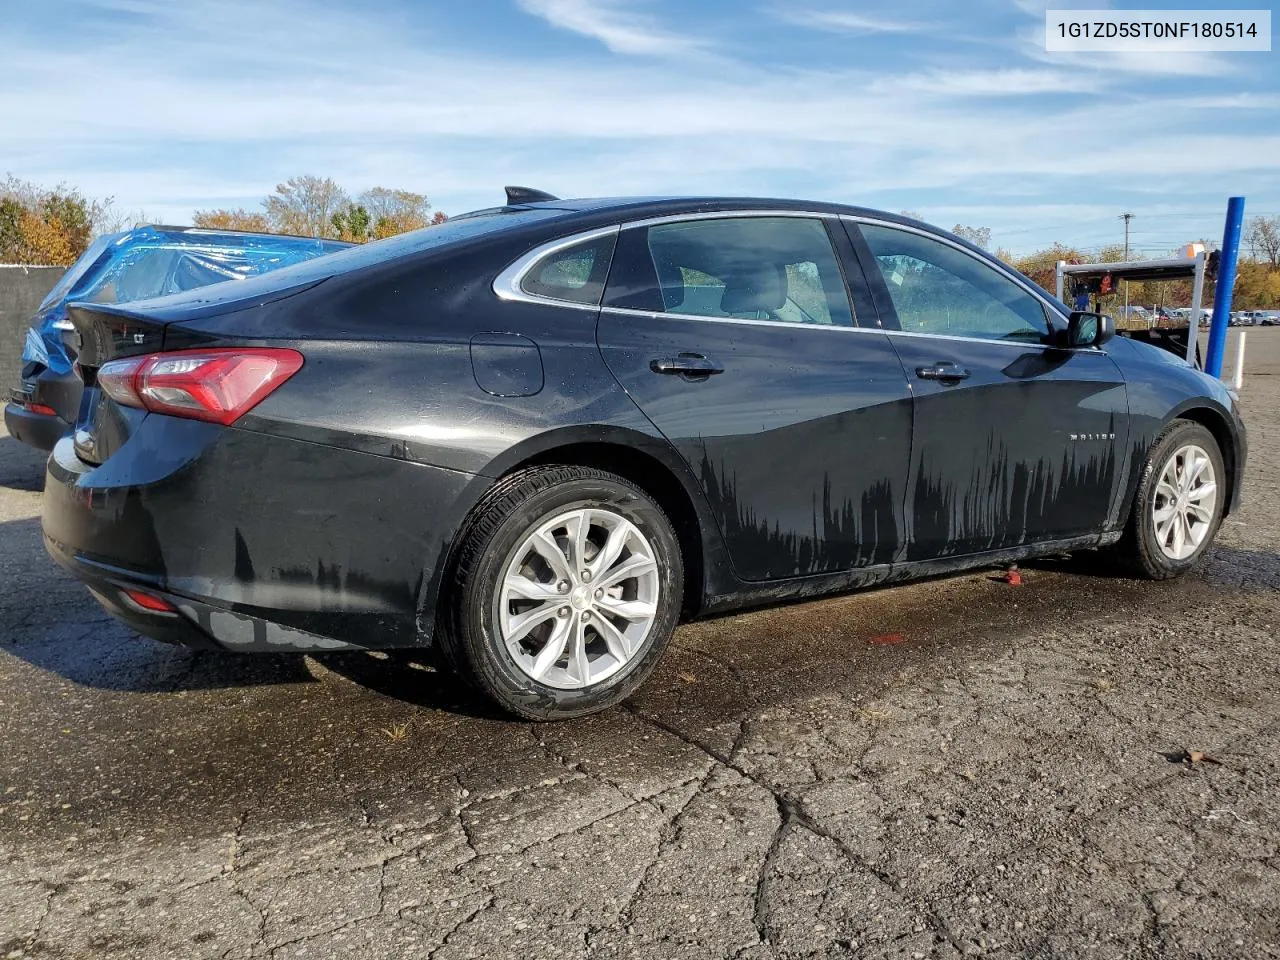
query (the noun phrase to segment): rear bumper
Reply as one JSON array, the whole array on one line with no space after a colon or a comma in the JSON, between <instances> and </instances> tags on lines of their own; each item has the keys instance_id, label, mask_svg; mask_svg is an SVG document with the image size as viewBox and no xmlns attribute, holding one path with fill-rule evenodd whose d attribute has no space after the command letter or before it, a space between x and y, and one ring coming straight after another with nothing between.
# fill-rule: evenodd
<instances>
[{"instance_id":1,"label":"rear bumper","mask_svg":"<svg viewBox=\"0 0 1280 960\"><path fill-rule=\"evenodd\" d=\"M162 588L162 579L88 560L66 545L45 535L45 548L53 559L84 582L94 597L106 611L139 633L160 641L194 648L248 652L321 651L361 649L360 645L296 630L266 619L232 611L205 601L169 592ZM125 590L141 590L172 605L175 612L158 612L142 608L125 594Z\"/></svg>"},{"instance_id":2,"label":"rear bumper","mask_svg":"<svg viewBox=\"0 0 1280 960\"><path fill-rule=\"evenodd\" d=\"M9 435L26 445L47 451L52 450L58 440L67 435L71 429L71 425L56 416L34 412L24 405L14 402L9 402L4 409L4 423Z\"/></svg>"},{"instance_id":3,"label":"rear bumper","mask_svg":"<svg viewBox=\"0 0 1280 960\"><path fill-rule=\"evenodd\" d=\"M186 644L246 651L365 649L420 646L429 642L439 568L452 535L468 508L477 477L405 461L153 414L143 418L127 441L101 466L81 462L70 437L57 442L48 463L43 506L45 544L52 557L89 585L105 608L143 634ZM119 594L123 588L142 589L175 605L177 614L155 614L132 608Z\"/></svg>"},{"instance_id":4,"label":"rear bumper","mask_svg":"<svg viewBox=\"0 0 1280 960\"><path fill-rule=\"evenodd\" d=\"M5 408L5 424L10 434L25 444L44 450L51 450L60 438L70 433L79 408L83 388L80 380L72 373L59 374L40 364L27 363L20 387L12 392L11 400ZM29 408L33 404L48 407L54 410L56 415L35 412Z\"/></svg>"}]
</instances>

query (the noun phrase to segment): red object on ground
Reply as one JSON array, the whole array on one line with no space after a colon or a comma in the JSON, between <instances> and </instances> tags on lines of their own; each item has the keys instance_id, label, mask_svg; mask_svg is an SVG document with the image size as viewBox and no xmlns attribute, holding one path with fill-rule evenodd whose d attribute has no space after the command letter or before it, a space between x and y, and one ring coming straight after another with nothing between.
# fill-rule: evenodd
<instances>
[{"instance_id":1,"label":"red object on ground","mask_svg":"<svg viewBox=\"0 0 1280 960\"><path fill-rule=\"evenodd\" d=\"M901 643L905 641L906 637L904 633L887 633L873 636L869 639L869 643L873 645L893 645Z\"/></svg>"},{"instance_id":2,"label":"red object on ground","mask_svg":"<svg viewBox=\"0 0 1280 960\"><path fill-rule=\"evenodd\" d=\"M1011 567L1005 574L1003 578L1004 582L1013 586L1021 586L1023 582L1020 572L1016 567Z\"/></svg>"}]
</instances>

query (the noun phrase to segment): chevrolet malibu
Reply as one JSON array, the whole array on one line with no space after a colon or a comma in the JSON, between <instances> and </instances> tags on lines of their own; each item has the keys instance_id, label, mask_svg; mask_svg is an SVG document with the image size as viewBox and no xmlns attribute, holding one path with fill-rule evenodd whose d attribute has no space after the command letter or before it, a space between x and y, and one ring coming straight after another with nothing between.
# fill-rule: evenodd
<instances>
[{"instance_id":1,"label":"chevrolet malibu","mask_svg":"<svg viewBox=\"0 0 1280 960\"><path fill-rule=\"evenodd\" d=\"M1204 556L1224 516L1238 504L1247 440L1231 391L1164 350L1116 337L1109 317L1069 311L1021 275L955 236L892 214L832 204L732 199L559 200L541 192L509 187L506 205L243 281L126 305L71 305L86 396L73 435L59 441L49 460L42 526L48 551L83 580L106 609L149 637L228 651L435 648L449 667L512 713L539 720L585 714L619 702L648 677L682 618L1064 551L1104 548L1140 576L1179 577Z\"/></svg>"}]
</instances>

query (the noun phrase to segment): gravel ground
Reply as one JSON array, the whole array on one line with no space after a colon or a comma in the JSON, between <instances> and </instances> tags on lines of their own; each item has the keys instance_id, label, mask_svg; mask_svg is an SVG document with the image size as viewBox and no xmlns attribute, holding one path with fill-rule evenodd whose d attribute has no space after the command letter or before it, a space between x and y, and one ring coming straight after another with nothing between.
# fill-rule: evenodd
<instances>
[{"instance_id":1,"label":"gravel ground","mask_svg":"<svg viewBox=\"0 0 1280 960\"><path fill-rule=\"evenodd\" d=\"M1244 389L1252 446L1244 510L1228 522L1203 572L1171 585L1102 576L1087 556L1035 564L1015 588L986 572L688 625L647 687L622 710L554 726L509 722L432 671L375 655L241 657L189 652L140 639L102 614L83 589L56 570L39 546L40 458L0 435L0 957L629 957L1280 956L1280 648L1280 376L1254 375ZM1280 330L1250 332L1251 371L1280 371Z\"/></svg>"}]
</instances>

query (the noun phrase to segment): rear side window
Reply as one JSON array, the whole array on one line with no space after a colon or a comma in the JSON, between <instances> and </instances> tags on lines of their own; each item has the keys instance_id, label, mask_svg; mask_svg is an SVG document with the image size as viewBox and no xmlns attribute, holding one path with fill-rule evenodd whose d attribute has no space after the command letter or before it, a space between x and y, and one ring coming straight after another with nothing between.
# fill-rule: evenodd
<instances>
[{"instance_id":1,"label":"rear side window","mask_svg":"<svg viewBox=\"0 0 1280 960\"><path fill-rule=\"evenodd\" d=\"M524 276L521 282L521 290L531 295L580 304L600 305L616 239L615 232L606 236L582 242L552 253L536 262Z\"/></svg>"},{"instance_id":2,"label":"rear side window","mask_svg":"<svg viewBox=\"0 0 1280 960\"><path fill-rule=\"evenodd\" d=\"M693 220L649 226L642 246L635 230L625 233L624 256L643 263L621 264L611 280L610 305L701 317L805 324L851 326L852 315L844 282L824 223L818 219L764 216Z\"/></svg>"}]
</instances>

